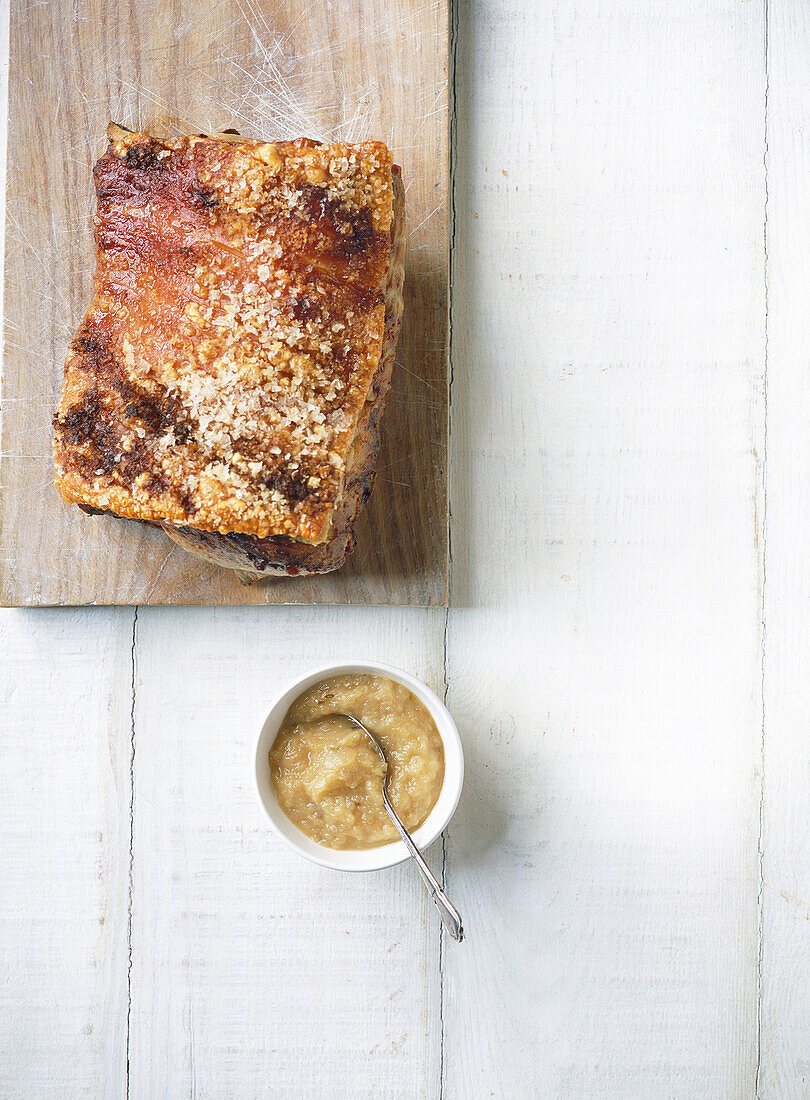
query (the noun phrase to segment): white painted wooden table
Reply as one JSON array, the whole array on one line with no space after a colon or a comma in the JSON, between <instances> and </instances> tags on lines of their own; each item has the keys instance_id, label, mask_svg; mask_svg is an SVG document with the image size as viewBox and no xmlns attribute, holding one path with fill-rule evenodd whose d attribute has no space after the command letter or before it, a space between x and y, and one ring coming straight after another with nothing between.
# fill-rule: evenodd
<instances>
[{"instance_id":1,"label":"white painted wooden table","mask_svg":"<svg viewBox=\"0 0 810 1100\"><path fill-rule=\"evenodd\" d=\"M418 1098L800 1098L810 1096L810 548L810 4L795 0L461 0L457 16L451 609L304 608L5 611L0 619L3 691L0 785L0 1097ZM441 943L436 916L409 868L355 878L305 865L272 838L252 795L249 760L258 722L275 687L308 664L359 653L403 665L445 693L465 739L469 778L446 842L429 853L466 918L467 943Z\"/></svg>"}]
</instances>

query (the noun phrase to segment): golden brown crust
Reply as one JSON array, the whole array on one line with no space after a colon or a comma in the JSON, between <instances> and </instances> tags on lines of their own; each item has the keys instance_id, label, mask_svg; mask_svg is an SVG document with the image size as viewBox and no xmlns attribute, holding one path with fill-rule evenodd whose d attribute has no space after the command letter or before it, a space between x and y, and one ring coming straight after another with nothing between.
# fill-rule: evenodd
<instances>
[{"instance_id":1,"label":"golden brown crust","mask_svg":"<svg viewBox=\"0 0 810 1100\"><path fill-rule=\"evenodd\" d=\"M385 330L380 360L347 462L347 471L344 491L333 514L329 540L317 545L282 537L262 539L242 534L227 535L194 530L190 527L165 527L166 533L185 550L215 564L257 576L302 575L328 572L339 568L354 545L354 525L358 512L371 494L380 439L380 423L393 369L397 341L402 320L406 230L404 192L400 173L395 165L393 181L393 215L390 233L390 260L385 285Z\"/></svg>"},{"instance_id":2,"label":"golden brown crust","mask_svg":"<svg viewBox=\"0 0 810 1100\"><path fill-rule=\"evenodd\" d=\"M98 262L94 299L71 347L55 428L56 482L65 499L122 516L204 531L317 544L333 541L347 509L356 461L353 442L375 404L385 332L394 182L390 152L380 143L320 145L305 140L272 144L230 138L187 138L171 143L110 127L110 146L94 170L99 207L95 221Z\"/></svg>"}]
</instances>

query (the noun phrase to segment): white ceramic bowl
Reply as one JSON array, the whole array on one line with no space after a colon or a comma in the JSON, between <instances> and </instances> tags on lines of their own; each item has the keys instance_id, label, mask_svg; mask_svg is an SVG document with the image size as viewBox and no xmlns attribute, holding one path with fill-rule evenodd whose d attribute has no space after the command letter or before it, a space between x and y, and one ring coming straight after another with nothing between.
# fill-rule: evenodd
<instances>
[{"instance_id":1,"label":"white ceramic bowl","mask_svg":"<svg viewBox=\"0 0 810 1100\"><path fill-rule=\"evenodd\" d=\"M271 779L268 754L289 707L299 694L322 679L343 674L366 673L386 676L406 686L430 711L443 742L445 761L445 775L437 802L426 820L412 835L419 849L425 849L438 837L450 821L458 803L463 783L463 752L457 728L443 703L426 685L406 672L379 662L360 661L317 667L297 679L277 696L263 725L256 748L255 771L258 795L275 832L300 854L321 865L346 871L372 871L395 865L410 857L405 846L400 840L379 847L365 850L333 850L311 840L290 821L278 804Z\"/></svg>"}]
</instances>

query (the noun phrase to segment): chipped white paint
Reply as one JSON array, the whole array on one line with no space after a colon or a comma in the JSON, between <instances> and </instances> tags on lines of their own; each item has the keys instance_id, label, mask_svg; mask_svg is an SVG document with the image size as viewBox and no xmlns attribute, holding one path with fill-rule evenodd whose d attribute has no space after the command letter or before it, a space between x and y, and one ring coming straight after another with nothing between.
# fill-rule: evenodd
<instances>
[{"instance_id":1,"label":"chipped white paint","mask_svg":"<svg viewBox=\"0 0 810 1100\"><path fill-rule=\"evenodd\" d=\"M259 609L198 611L168 619L158 608L138 611L134 778L135 790L130 1054L132 1096L265 1096L362 1100L376 1096L413 1100L438 1096L440 1053L439 929L432 904L409 867L359 877L304 864L269 832L253 788L252 765L255 742L272 695L312 663L375 654L418 675L441 691L444 611L388 609L367 614L359 609L303 608L281 620ZM442 862L440 844L428 856L437 870ZM166 653L172 654L170 678L166 674Z\"/></svg>"},{"instance_id":2,"label":"chipped white paint","mask_svg":"<svg viewBox=\"0 0 810 1100\"><path fill-rule=\"evenodd\" d=\"M459 6L453 425L453 605L450 611L391 608L152 609L132 611L4 613L4 764L0 776L0 1094L16 1097L117 1096L135 1096L488 1098L804 1098L810 1090L810 868L806 840L810 765L806 711L810 390L806 366L810 205L807 201L810 19L802 0L770 0L767 247L765 231L765 7L761 0L651 4L646 0L483 0ZM268 696L307 664L356 653L399 662L446 691L468 752L466 793L446 841L446 876L470 935L465 945L439 944L435 917L407 868L352 880L300 863L267 833L250 790L250 745Z\"/></svg>"},{"instance_id":3,"label":"chipped white paint","mask_svg":"<svg viewBox=\"0 0 810 1100\"><path fill-rule=\"evenodd\" d=\"M0 619L2 764L0 781L0 1096L11 1098L103 1096L115 1100L126 1096L127 911L130 817L129 746L131 610L87 611L37 614L6 610Z\"/></svg>"},{"instance_id":4,"label":"chipped white paint","mask_svg":"<svg viewBox=\"0 0 810 1100\"><path fill-rule=\"evenodd\" d=\"M479 21L461 27L459 46L461 120L457 181L453 540L454 604L448 658L449 701L468 743L470 787L447 844L449 887L471 923L471 951L445 951L445 1064L448 1096L708 1098L753 1096L757 1033L757 931L760 699L761 468L764 419L764 29L762 4L621 2L527 5L516 0L479 6ZM495 59L508 57L517 81L480 80ZM517 1092L504 1087L505 1059L512 1065Z\"/></svg>"}]
</instances>

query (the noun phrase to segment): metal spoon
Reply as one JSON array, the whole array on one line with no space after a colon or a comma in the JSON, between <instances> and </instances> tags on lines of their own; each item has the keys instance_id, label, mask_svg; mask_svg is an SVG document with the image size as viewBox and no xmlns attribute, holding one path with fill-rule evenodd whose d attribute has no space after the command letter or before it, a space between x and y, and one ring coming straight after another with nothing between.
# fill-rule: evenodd
<instances>
[{"instance_id":1,"label":"metal spoon","mask_svg":"<svg viewBox=\"0 0 810 1100\"><path fill-rule=\"evenodd\" d=\"M458 942L463 941L463 930L461 916L449 900L440 884L431 871L391 803L387 794L388 760L384 750L376 738L363 723L351 715L339 711L324 717L338 717L347 720L365 733L376 749L386 768L383 778L382 795L387 813L414 860L425 884L439 912L445 928L451 937Z\"/></svg>"}]
</instances>

